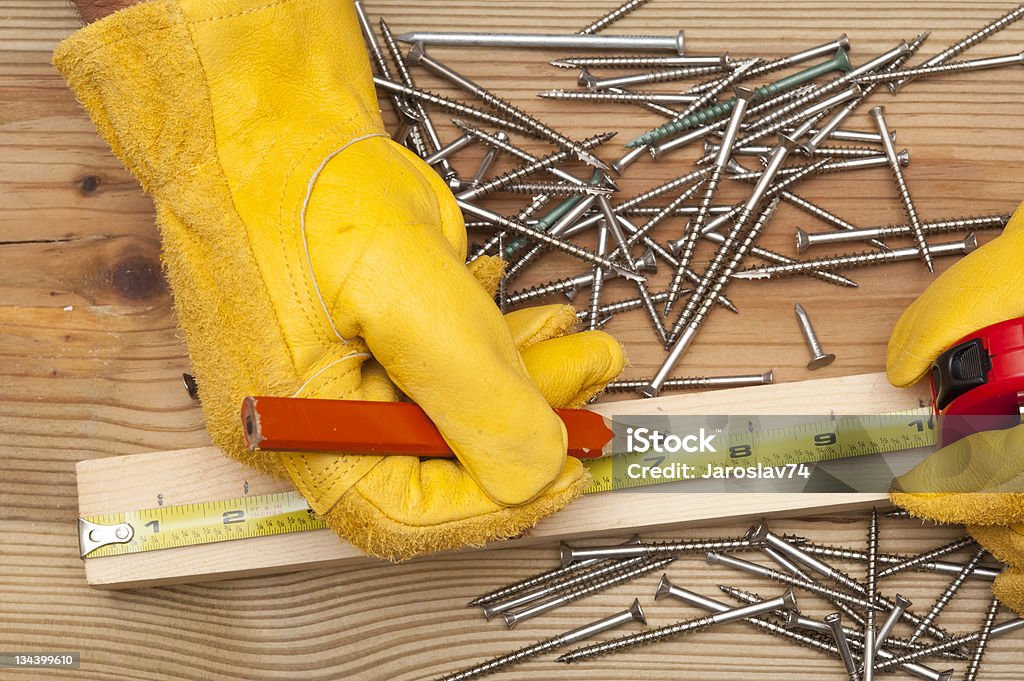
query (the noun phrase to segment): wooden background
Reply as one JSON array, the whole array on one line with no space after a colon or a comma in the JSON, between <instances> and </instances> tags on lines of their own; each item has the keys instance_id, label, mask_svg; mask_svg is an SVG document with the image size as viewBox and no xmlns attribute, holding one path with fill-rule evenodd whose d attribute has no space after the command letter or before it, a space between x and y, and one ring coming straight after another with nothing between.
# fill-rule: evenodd
<instances>
[{"instance_id":1,"label":"wooden background","mask_svg":"<svg viewBox=\"0 0 1024 681\"><path fill-rule=\"evenodd\" d=\"M651 601L656 575L509 630L461 606L478 593L555 564L554 546L437 557L399 566L326 570L218 583L111 593L86 588L75 539L75 462L83 458L206 445L201 414L181 389L180 374L189 368L159 266L159 248L150 202L105 147L49 62L51 49L78 24L63 0L0 0L0 514L0 651L82 650L81 679L422 679L566 630L610 612L640 595L655 625L695 615L691 608ZM792 302L802 301L812 314L826 348L840 357L822 376L881 371L886 338L900 312L931 280L919 262L852 273L862 287L848 291L811 280L736 284L728 290L743 315L716 312L679 372L711 374L777 369L780 381L806 378L806 352L792 315ZM931 81L909 87L895 99L878 95L913 162L906 174L924 219L1010 211L1024 193L1020 160L1024 70L1014 69ZM1012 8L1009 2L776 2L656 0L620 24L621 32L662 33L685 26L692 53L777 56L849 33L857 63L927 29L934 30L925 57ZM566 669L546 659L510 671L505 678L799 679L844 678L838 663L733 625L682 640ZM661 120L633 108L544 102L532 97L540 88L573 86L573 74L544 66L557 53L436 50L435 55L577 137L616 128L624 140ZM614 4L525 0L505 2L366 0L370 14L387 16L394 29L577 30ZM885 170L811 180L798 191L861 226L903 220ZM632 361L629 376L649 376L662 357L640 313L619 318L608 328L624 341ZM863 516L780 520L778 528L852 546L863 542ZM883 550L914 551L945 542L960 531L889 521L884 526ZM625 196L687 170L693 150L632 167L622 182ZM689 557L669 567L673 580L711 595L718 581L755 585ZM981 679L1019 679L1024 645L1020 638L994 641ZM939 622L958 632L977 628L986 602L984 586L972 583ZM825 229L784 205L763 243L791 254L793 225ZM970 57L1018 52L1024 42L1024 26L1018 24L971 51ZM941 578L913 576L892 583L925 609L943 583ZM578 264L551 254L529 280L580 270ZM71 673L0 671L0 678L60 678ZM469 149L456 163L471 175L480 153ZM680 533L727 535L743 530L736 525ZM865 110L848 127L871 129ZM812 599L804 599L810 613L822 612ZM423 74L421 82L447 90Z\"/></svg>"}]
</instances>

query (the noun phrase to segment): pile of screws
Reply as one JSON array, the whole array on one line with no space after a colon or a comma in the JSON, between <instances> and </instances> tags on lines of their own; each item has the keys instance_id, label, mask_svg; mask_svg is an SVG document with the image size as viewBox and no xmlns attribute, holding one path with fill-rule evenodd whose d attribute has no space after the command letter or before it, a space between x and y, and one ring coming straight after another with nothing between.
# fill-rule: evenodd
<instances>
[{"instance_id":1,"label":"pile of screws","mask_svg":"<svg viewBox=\"0 0 1024 681\"><path fill-rule=\"evenodd\" d=\"M739 604L734 605L681 588L663 574L654 599L673 598L712 614L577 648L557 657L558 662L574 663L652 643L677 639L686 634L737 621L836 659L850 681L873 679L875 672L898 670L929 681L950 681L953 670L937 671L925 661L967 660L964 681L976 680L989 640L1024 628L1024 619L1014 618L996 625L1000 602L992 598L979 631L957 635L938 625L941 614L967 580L993 581L1005 566L989 563L991 557L968 536L916 556L884 554L879 552L879 516L872 510L865 550L814 544L801 537L776 535L763 520L741 537L729 539L701 539L646 543L636 537L621 545L598 547L561 546L561 566L475 598L468 605L481 608L488 621L499 614L510 629L521 621L659 569L684 555L705 554L708 562L786 585L785 593L770 599L725 584L719 588ZM572 630L443 677L442 681L463 681L488 674L570 645L630 622L647 623L638 598L624 610ZM945 576L945 585L922 616L911 610L912 601L897 592L891 599L879 590L879 581L912 570ZM818 621L799 611L794 590L820 598L837 611ZM835 559L863 563L866 580L860 581L825 561ZM736 557L737 552L759 553L781 569L773 568ZM944 559L966 549L974 552L964 564ZM899 625L911 632L906 638L893 635ZM892 511L886 517L907 519L906 512Z\"/></svg>"},{"instance_id":2,"label":"pile of screws","mask_svg":"<svg viewBox=\"0 0 1024 681\"><path fill-rule=\"evenodd\" d=\"M468 259L500 254L510 263L497 298L502 310L560 293L572 299L589 286L589 300L578 316L590 330L600 328L618 313L642 308L669 356L653 378L610 386L656 397L664 389L759 384L771 379L770 371L752 376L669 378L713 309L737 310L724 291L730 280L810 276L837 286L857 286L838 270L919 258L931 271L935 257L964 254L976 248L975 230L1003 228L1010 214L926 221L921 220L904 173L910 154L897 150L883 106L873 107L874 131L843 130L841 125L885 84L893 94L913 81L945 73L959 73L1024 63L1024 53L998 58L952 61L957 55L1024 17L1024 4L945 49L915 69L903 68L929 37L926 32L855 67L849 61L847 36L775 60L685 54L683 32L671 37L595 35L649 0L631 0L573 35L545 35L466 33L409 33L395 37L382 18L379 39L359 0L355 1L381 94L389 96L401 123L393 137L418 153L449 183L471 229L493 233ZM575 141L427 54L429 45L631 51L637 56L571 56L552 62L555 67L580 70L580 91L553 90L539 93L544 98L619 103L641 107L669 121L627 143L630 152L608 165L597 156L615 133ZM908 224L863 229L792 192L807 177L874 167L889 167ZM795 259L757 245L779 202L791 204L833 227L832 233L797 232L798 252L822 243L864 242L875 250L807 260ZM705 152L692 171L629 198L618 199L614 178L642 156L661 157L700 141ZM549 248L571 255L587 265L583 273L523 290L511 290L515 278ZM409 66L416 65L473 96L473 105L419 89ZM489 149L473 179L460 179L449 158L471 144L484 144ZM502 191L531 196L517 215L503 215L482 205L484 200ZM617 276L637 287L637 297L611 303L602 299L604 281ZM460 137L444 144L427 108L455 115ZM508 133L549 141L558 151L539 158L515 145ZM652 236L654 228L680 215L689 219L678 239L661 242ZM829 363L799 306L797 313L812 353L810 370ZM748 199L736 205L719 204L726 181L752 184ZM718 249L702 273L694 270L694 256L700 241L711 241ZM708 77L682 93L648 91L652 84ZM761 86L750 85L762 76L822 58L827 60ZM652 291L648 277L662 263L674 273L666 291ZM522 164L495 177L486 177L500 153ZM572 237L597 228L597 251L578 245ZM595 168L591 178L576 177L565 164L579 160ZM965 239L936 243L932 237L956 231L970 232ZM890 248L880 239L910 237L914 245ZM759 157L763 168L751 171L738 160ZM597 78L590 70L641 72ZM655 198L668 196L667 205L650 205ZM398 45L412 44L406 55ZM765 264L747 264L750 256Z\"/></svg>"}]
</instances>

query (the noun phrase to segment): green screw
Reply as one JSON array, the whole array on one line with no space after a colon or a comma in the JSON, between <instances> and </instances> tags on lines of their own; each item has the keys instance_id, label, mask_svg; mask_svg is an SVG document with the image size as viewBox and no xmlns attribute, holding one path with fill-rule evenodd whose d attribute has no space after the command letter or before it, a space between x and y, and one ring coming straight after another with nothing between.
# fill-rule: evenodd
<instances>
[{"instance_id":1,"label":"green screw","mask_svg":"<svg viewBox=\"0 0 1024 681\"><path fill-rule=\"evenodd\" d=\"M638 137L626 144L627 147L638 147L652 144L681 131L704 124L708 121L719 118L730 112L736 104L736 98L731 98L679 119L673 120ZM840 48L833 58L821 64L808 68L769 84L754 89L754 100L769 98L789 89L812 81L832 71L848 72L852 69L847 50Z\"/></svg>"}]
</instances>

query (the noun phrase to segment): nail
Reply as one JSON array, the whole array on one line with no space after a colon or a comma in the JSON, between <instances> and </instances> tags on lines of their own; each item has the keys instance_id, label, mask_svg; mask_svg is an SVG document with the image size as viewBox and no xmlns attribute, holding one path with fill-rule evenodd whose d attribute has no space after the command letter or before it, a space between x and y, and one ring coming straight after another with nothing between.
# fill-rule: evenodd
<instances>
[{"instance_id":1,"label":"nail","mask_svg":"<svg viewBox=\"0 0 1024 681\"><path fill-rule=\"evenodd\" d=\"M822 349L816 333L806 312L802 305L798 303L795 306L795 310L800 327L806 342L812 354L812 358L807 366L808 370L816 370L830 365L835 359L835 355L824 353Z\"/></svg>"}]
</instances>

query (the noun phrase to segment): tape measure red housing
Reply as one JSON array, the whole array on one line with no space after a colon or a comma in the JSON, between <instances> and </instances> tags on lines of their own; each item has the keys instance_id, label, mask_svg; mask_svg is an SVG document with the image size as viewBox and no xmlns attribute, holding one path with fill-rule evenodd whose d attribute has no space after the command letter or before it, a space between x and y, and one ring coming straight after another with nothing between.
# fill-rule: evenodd
<instances>
[{"instance_id":1,"label":"tape measure red housing","mask_svg":"<svg viewBox=\"0 0 1024 681\"><path fill-rule=\"evenodd\" d=\"M989 326L962 339L955 345L938 357L932 368L931 379L933 401L939 421L939 445L944 446L976 432L1010 428L1021 424L1022 406L1024 402L1024 318L1018 318Z\"/></svg>"}]
</instances>

